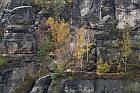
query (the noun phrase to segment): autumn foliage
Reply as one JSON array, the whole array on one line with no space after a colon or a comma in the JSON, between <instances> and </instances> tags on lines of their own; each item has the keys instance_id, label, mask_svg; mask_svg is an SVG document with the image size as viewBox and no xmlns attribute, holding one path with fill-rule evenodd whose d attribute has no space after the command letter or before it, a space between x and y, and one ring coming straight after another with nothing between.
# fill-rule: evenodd
<instances>
[{"instance_id":1,"label":"autumn foliage","mask_svg":"<svg viewBox=\"0 0 140 93\"><path fill-rule=\"evenodd\" d=\"M49 17L46 23L46 25L47 25L49 29L47 30L51 33L52 37L52 40L57 47L58 45L58 47L63 45L65 42L65 40L66 42L69 37L70 33L70 27L68 23L67 23L63 20L59 21L55 21L51 16L50 19Z\"/></svg>"},{"instance_id":2,"label":"autumn foliage","mask_svg":"<svg viewBox=\"0 0 140 93\"><path fill-rule=\"evenodd\" d=\"M87 30L86 29L82 27L83 28L80 28L77 34L77 38L76 42L77 40L76 44L77 42L76 46L75 51L73 56L77 59L79 60L82 59L82 58L84 54L85 53L89 51L92 45L91 41L90 43L89 41L87 37L89 37L86 35L89 35ZM88 54L87 53L87 55L88 55Z\"/></svg>"}]
</instances>

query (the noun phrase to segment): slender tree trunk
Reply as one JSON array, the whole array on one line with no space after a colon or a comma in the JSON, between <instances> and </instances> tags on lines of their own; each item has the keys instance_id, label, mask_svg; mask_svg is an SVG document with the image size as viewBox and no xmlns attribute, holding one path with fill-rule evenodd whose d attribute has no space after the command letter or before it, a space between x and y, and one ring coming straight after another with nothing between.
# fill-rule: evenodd
<instances>
[{"instance_id":1,"label":"slender tree trunk","mask_svg":"<svg viewBox=\"0 0 140 93\"><path fill-rule=\"evenodd\" d=\"M97 41L95 41L95 54L94 52L95 57L94 62L97 63L97 55L98 57L97 52Z\"/></svg>"},{"instance_id":2,"label":"slender tree trunk","mask_svg":"<svg viewBox=\"0 0 140 93\"><path fill-rule=\"evenodd\" d=\"M81 73L83 70L83 55L81 58Z\"/></svg>"},{"instance_id":3,"label":"slender tree trunk","mask_svg":"<svg viewBox=\"0 0 140 93\"><path fill-rule=\"evenodd\" d=\"M89 43L89 34L88 32L87 39L87 63L89 60L89 53L88 49Z\"/></svg>"},{"instance_id":4,"label":"slender tree trunk","mask_svg":"<svg viewBox=\"0 0 140 93\"><path fill-rule=\"evenodd\" d=\"M128 60L124 59L125 68L125 72L127 72L127 61Z\"/></svg>"},{"instance_id":5,"label":"slender tree trunk","mask_svg":"<svg viewBox=\"0 0 140 93\"><path fill-rule=\"evenodd\" d=\"M127 62L126 58L123 58L124 67L124 71L127 72Z\"/></svg>"}]
</instances>

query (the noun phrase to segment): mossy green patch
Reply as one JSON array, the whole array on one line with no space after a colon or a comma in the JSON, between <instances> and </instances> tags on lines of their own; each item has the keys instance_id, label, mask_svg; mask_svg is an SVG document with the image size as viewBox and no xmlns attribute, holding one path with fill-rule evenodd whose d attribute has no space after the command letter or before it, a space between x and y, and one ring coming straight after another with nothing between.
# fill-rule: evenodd
<instances>
[{"instance_id":1,"label":"mossy green patch","mask_svg":"<svg viewBox=\"0 0 140 93\"><path fill-rule=\"evenodd\" d=\"M0 65L2 65L6 64L6 59L2 56L0 56Z\"/></svg>"}]
</instances>

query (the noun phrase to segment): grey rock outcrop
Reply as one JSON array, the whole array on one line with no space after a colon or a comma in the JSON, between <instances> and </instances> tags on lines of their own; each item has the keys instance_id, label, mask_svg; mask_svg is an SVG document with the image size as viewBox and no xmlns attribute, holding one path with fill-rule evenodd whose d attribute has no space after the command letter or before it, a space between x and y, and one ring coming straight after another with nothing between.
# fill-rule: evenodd
<instances>
[{"instance_id":1,"label":"grey rock outcrop","mask_svg":"<svg viewBox=\"0 0 140 93\"><path fill-rule=\"evenodd\" d=\"M140 89L138 88L140 84L140 82L136 81L124 80L113 80L105 79L107 80L100 79L96 79L98 80L65 80L63 83L63 87L61 93L127 93L131 91L131 92L135 93L139 93L140 91Z\"/></svg>"},{"instance_id":2,"label":"grey rock outcrop","mask_svg":"<svg viewBox=\"0 0 140 93\"><path fill-rule=\"evenodd\" d=\"M118 46L118 35L126 26L127 23L132 30L131 31L131 38L130 38L133 49L133 51L132 55L133 55L137 56L137 52L138 54L140 49L139 44L140 40L139 36L140 28L140 1L138 0L75 0L74 3L72 11L72 25L77 27L81 26L85 26L86 28L91 30L94 33L96 40L95 39L96 49L97 49L99 54L106 60L109 55L113 55L112 56L114 60L118 59L119 51L119 49L114 47L112 48L111 49L111 45L116 46ZM135 62L138 63L139 62L137 58L135 56Z\"/></svg>"},{"instance_id":3,"label":"grey rock outcrop","mask_svg":"<svg viewBox=\"0 0 140 93\"><path fill-rule=\"evenodd\" d=\"M35 85L30 93L127 93L131 92L134 93L138 93L140 92L139 85L140 87L140 83L139 81L127 80L120 80L104 79L99 79L89 80L73 79L60 79L52 80L52 83L50 77L44 76L37 80L36 84Z\"/></svg>"},{"instance_id":4,"label":"grey rock outcrop","mask_svg":"<svg viewBox=\"0 0 140 93\"><path fill-rule=\"evenodd\" d=\"M0 55L5 57L7 62L6 64L6 68L2 69L2 74L0 74L0 75L2 78L0 81L0 93L12 93L21 82L24 81L25 78L28 72L28 68L29 64L32 68L29 69L32 69L34 72L34 65L36 53L36 37L34 31L34 27L33 13L32 6L29 6L33 3L32 0L13 0L9 1L5 10L7 11L3 14L1 21L2 25L5 30L4 34L3 35L2 41L0 45ZM7 70L8 68L8 72Z\"/></svg>"},{"instance_id":5,"label":"grey rock outcrop","mask_svg":"<svg viewBox=\"0 0 140 93\"><path fill-rule=\"evenodd\" d=\"M83 24L87 23L85 22L90 22L90 21L94 23L96 23L101 22L106 20L103 19L107 16L110 16L107 18L113 18L111 19L117 20L119 21L118 26L119 29L123 28L121 27L125 25L119 25L123 23L119 23L122 22L124 23L124 20L131 26L133 27L134 26L138 23L135 22L139 21L140 18L138 17L140 16L139 9L139 4L140 2L137 0L106 0L75 0L74 3L72 14L73 22L73 24L77 24L77 25L82 23ZM131 18L131 22L130 20Z\"/></svg>"},{"instance_id":6,"label":"grey rock outcrop","mask_svg":"<svg viewBox=\"0 0 140 93\"><path fill-rule=\"evenodd\" d=\"M83 25L89 29L93 32L96 38L96 47L99 54L105 58L109 55L112 55L113 59L118 59L119 51L117 48L109 48L110 44L117 46L118 42L117 36L112 35L114 31L114 27L119 31L125 28L125 23L129 24L130 28L132 28L131 35L131 42L134 48L133 55L140 53L139 41L140 43L140 1L138 0L74 0L74 3L72 11L72 25L78 27ZM34 24L32 17L33 17L32 12L33 12L31 4L34 3L33 0L5 0L7 1L2 0L4 6L9 2L7 6L6 5L7 10L5 12L6 14L2 16L1 24L4 26L6 30L3 36L2 42L0 46L0 54L7 58L7 62L12 63L19 63L19 66L14 67L10 66L10 70L6 70L2 72L4 74L0 74L0 93L11 93L11 91L14 91L14 87L18 85L20 81L24 80L24 76L26 75L26 66L31 63L35 62L36 46L36 38L34 32L34 28L33 24ZM79 80L67 80L63 82L62 86L62 93L99 93L128 93L128 91L131 91L135 93L139 93L139 89L138 86L140 86L139 82L131 81L111 80L94 80L90 81L86 80L81 81ZM48 88L48 77L45 77L38 80L31 93L44 93ZM136 58L135 62L139 61ZM133 90L128 90L126 88L131 89ZM116 51L114 52L111 51ZM50 83L50 78L49 81Z\"/></svg>"},{"instance_id":7,"label":"grey rock outcrop","mask_svg":"<svg viewBox=\"0 0 140 93\"><path fill-rule=\"evenodd\" d=\"M51 76L47 75L49 76L46 76L42 77L36 81L35 85L31 91L30 93L47 93L48 91L48 89L52 81Z\"/></svg>"},{"instance_id":8,"label":"grey rock outcrop","mask_svg":"<svg viewBox=\"0 0 140 93\"><path fill-rule=\"evenodd\" d=\"M0 90L1 88L0 93L13 93L15 88L17 88L14 86L18 85L21 81L23 81L26 74L26 68L24 67L20 67L22 68L17 68L9 69L5 70L0 76L1 77L0 82Z\"/></svg>"},{"instance_id":9,"label":"grey rock outcrop","mask_svg":"<svg viewBox=\"0 0 140 93\"><path fill-rule=\"evenodd\" d=\"M0 20L3 15L3 12L5 8L9 1L10 0L1 0L0 3Z\"/></svg>"},{"instance_id":10,"label":"grey rock outcrop","mask_svg":"<svg viewBox=\"0 0 140 93\"><path fill-rule=\"evenodd\" d=\"M1 54L33 54L37 51L35 49L36 47L35 42L36 44L35 38L34 29L32 25L33 24L32 15L32 9L31 11L32 7L30 6L20 6L22 7L17 7L10 11L10 13L9 17L7 21L8 25L7 23L6 28L7 29L4 34L4 35L1 46L2 46L3 50L2 52L1 50Z\"/></svg>"}]
</instances>

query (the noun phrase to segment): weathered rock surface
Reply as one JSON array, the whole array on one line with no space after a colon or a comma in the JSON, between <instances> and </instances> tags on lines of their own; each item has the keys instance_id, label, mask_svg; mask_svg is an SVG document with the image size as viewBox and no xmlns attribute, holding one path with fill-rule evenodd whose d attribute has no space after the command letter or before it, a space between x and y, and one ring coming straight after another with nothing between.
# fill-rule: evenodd
<instances>
[{"instance_id":1,"label":"weathered rock surface","mask_svg":"<svg viewBox=\"0 0 140 93\"><path fill-rule=\"evenodd\" d=\"M1 0L0 3L0 19L3 14L3 11L6 6L10 0Z\"/></svg>"},{"instance_id":2,"label":"weathered rock surface","mask_svg":"<svg viewBox=\"0 0 140 93\"><path fill-rule=\"evenodd\" d=\"M140 83L139 81L123 80L118 80L104 79L106 80L102 79L86 80L74 79L76 80L70 79L57 79L51 81L49 78L51 77L47 77L45 76L41 78L37 80L37 81L34 87L30 93L127 93L131 92L134 93L138 93L140 92L139 85L140 87Z\"/></svg>"},{"instance_id":3,"label":"weathered rock surface","mask_svg":"<svg viewBox=\"0 0 140 93\"><path fill-rule=\"evenodd\" d=\"M11 93L15 91L13 90L17 87L14 87L19 84L20 84L21 81L23 81L26 74L26 68L24 67L20 67L22 68L14 68L5 70L2 74L0 74L1 79L0 80L0 93Z\"/></svg>"},{"instance_id":4,"label":"weathered rock surface","mask_svg":"<svg viewBox=\"0 0 140 93\"><path fill-rule=\"evenodd\" d=\"M34 29L33 24L34 24L33 17L33 13L32 6L28 6L34 2L31 0L10 0L6 2L2 1L2 2L6 4L7 3L6 11L3 15L1 21L1 26L6 30L4 33L1 44L0 45L0 55L5 56L6 60L7 60L6 67L1 71L0 76L2 78L0 81L0 93L13 93L16 88L25 78L28 72L28 66L30 65L31 68L34 72L34 66L33 62L35 62L36 48L36 37L34 33ZM16 67L15 65L16 63ZM10 64L12 65L9 65Z\"/></svg>"},{"instance_id":5,"label":"weathered rock surface","mask_svg":"<svg viewBox=\"0 0 140 93\"><path fill-rule=\"evenodd\" d=\"M134 93L139 93L140 91L139 87L140 83L140 82L136 81L122 80L108 80L110 79L105 80L101 79L96 79L98 80L67 80L63 82L63 87L61 93L129 93L130 91Z\"/></svg>"},{"instance_id":6,"label":"weathered rock surface","mask_svg":"<svg viewBox=\"0 0 140 93\"><path fill-rule=\"evenodd\" d=\"M107 59L107 55L112 55L113 59L117 59L119 54L119 50L115 48L107 47L111 45L117 46L118 42L118 37L113 35L115 31L114 32L114 28L120 31L124 28L127 22L132 29L131 34L131 41L134 48L133 54L136 55L140 53L140 49L139 45L140 39L140 0L74 0L74 3L72 11L72 25L77 27L85 25L88 29L92 30L96 38L96 42L95 42L98 53L100 55ZM30 6L33 2L33 0L1 0L0 3L1 3L0 8L4 5L8 9L2 17L3 17L1 21L2 25L6 28L0 47L0 53L8 58L8 62L13 63L11 62L25 63L26 65L22 65L23 67L22 69L20 64L20 66L12 69L3 71L3 74L0 74L0 93L10 93L15 90L13 88L21 82L24 79L27 64L33 63L35 59L36 47L36 39L34 33L33 21L32 16L32 7ZM112 80L67 80L62 83L62 93L128 93L128 91L132 91L134 93L139 93L139 82L134 81ZM47 93L46 91L48 88L48 78L46 77L37 81L36 84L31 93ZM134 62L138 62L137 58ZM8 1L10 3L7 5ZM133 90L126 90L131 89ZM2 13L0 17L1 18ZM114 52L111 51L116 51Z\"/></svg>"},{"instance_id":7,"label":"weathered rock surface","mask_svg":"<svg viewBox=\"0 0 140 93\"><path fill-rule=\"evenodd\" d=\"M35 85L31 91L30 93L47 93L48 91L49 85L50 87L51 81L52 81L51 76L47 75L49 76L46 76L42 77L36 81Z\"/></svg>"},{"instance_id":8,"label":"weathered rock surface","mask_svg":"<svg viewBox=\"0 0 140 93\"><path fill-rule=\"evenodd\" d=\"M139 49L140 50L139 44L140 40L139 36L140 34L140 1L138 0L75 0L74 3L74 5L72 11L72 23L74 26L78 26L85 25L88 29L92 30L96 38L95 45L96 43L96 48L98 53L98 57L100 55L107 60L109 55L110 55L113 57L114 61L119 58L118 57L119 53L119 49L115 47L118 46L118 32L119 32L126 27L126 22L132 30L131 32L130 30L131 36L131 40L133 51L132 55L136 56L140 53ZM135 56L135 62L133 63L138 63L139 61ZM114 46L114 47L111 47L111 45ZM117 29L117 31L114 30Z\"/></svg>"}]
</instances>

